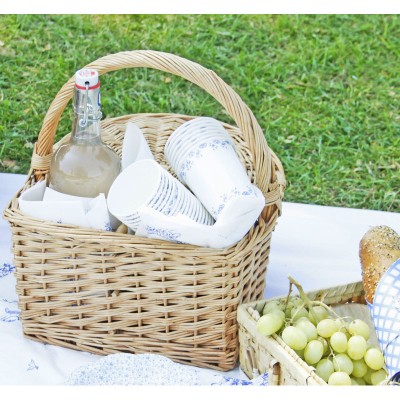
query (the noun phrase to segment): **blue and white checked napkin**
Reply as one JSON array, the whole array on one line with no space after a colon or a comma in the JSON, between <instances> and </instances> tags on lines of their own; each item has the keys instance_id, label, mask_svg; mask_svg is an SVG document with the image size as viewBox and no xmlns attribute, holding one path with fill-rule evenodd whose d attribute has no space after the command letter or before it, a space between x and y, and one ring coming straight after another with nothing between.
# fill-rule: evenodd
<instances>
[{"instance_id":1,"label":"blue and white checked napkin","mask_svg":"<svg viewBox=\"0 0 400 400\"><path fill-rule=\"evenodd\" d=\"M385 361L389 376L393 376L395 373L400 371L400 258L385 272L378 284L374 297L374 303L369 305L371 314L380 346L385 358Z\"/></svg>"}]
</instances>

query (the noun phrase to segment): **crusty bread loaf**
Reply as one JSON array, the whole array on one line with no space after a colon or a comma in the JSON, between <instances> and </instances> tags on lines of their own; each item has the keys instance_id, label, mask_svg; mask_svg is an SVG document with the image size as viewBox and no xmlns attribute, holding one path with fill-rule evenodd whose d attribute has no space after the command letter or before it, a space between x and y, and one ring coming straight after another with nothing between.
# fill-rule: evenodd
<instances>
[{"instance_id":1,"label":"crusty bread loaf","mask_svg":"<svg viewBox=\"0 0 400 400\"><path fill-rule=\"evenodd\" d=\"M400 236L391 228L387 226L381 225L372 228L366 232L360 242L359 254L362 268L362 279L365 292L365 296L368 302L373 303L374 296L377 285L383 275L386 271L396 260L400 258Z\"/></svg>"}]
</instances>

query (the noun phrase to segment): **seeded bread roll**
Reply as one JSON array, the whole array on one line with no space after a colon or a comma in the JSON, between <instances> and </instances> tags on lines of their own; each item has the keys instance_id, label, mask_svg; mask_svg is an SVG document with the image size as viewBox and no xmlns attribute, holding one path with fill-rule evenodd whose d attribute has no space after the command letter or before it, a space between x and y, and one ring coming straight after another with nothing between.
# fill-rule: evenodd
<instances>
[{"instance_id":1,"label":"seeded bread roll","mask_svg":"<svg viewBox=\"0 0 400 400\"><path fill-rule=\"evenodd\" d=\"M396 260L400 258L400 236L390 227L382 225L371 228L363 237L360 242L359 254L362 268L362 279L367 301L372 304L376 288L382 276L386 271Z\"/></svg>"}]
</instances>

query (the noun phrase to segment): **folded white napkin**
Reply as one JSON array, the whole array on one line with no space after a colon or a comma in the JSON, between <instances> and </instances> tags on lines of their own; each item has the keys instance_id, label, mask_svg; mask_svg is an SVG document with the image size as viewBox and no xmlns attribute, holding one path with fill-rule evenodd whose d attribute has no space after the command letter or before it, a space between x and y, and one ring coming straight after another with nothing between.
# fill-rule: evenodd
<instances>
[{"instance_id":1,"label":"folded white napkin","mask_svg":"<svg viewBox=\"0 0 400 400\"><path fill-rule=\"evenodd\" d=\"M45 181L40 181L27 190L23 192L18 200L21 211L32 217L58 223L69 224L96 229L107 230L116 229L119 223L109 212L104 194L100 194L94 198L87 198L68 195L59 192L47 187Z\"/></svg>"},{"instance_id":2,"label":"folded white napkin","mask_svg":"<svg viewBox=\"0 0 400 400\"><path fill-rule=\"evenodd\" d=\"M128 121L125 132L122 147L121 165L123 170L128 166L134 162L144 159L155 159L142 132L140 128L132 122Z\"/></svg>"},{"instance_id":3,"label":"folded white napkin","mask_svg":"<svg viewBox=\"0 0 400 400\"><path fill-rule=\"evenodd\" d=\"M19 204L21 211L32 217L58 223L62 223L97 229L108 230L115 230L121 224L113 215L108 212L107 202L104 194L100 194L94 198L81 197L64 194L56 191L46 186L45 182L41 181L22 193L19 199ZM123 169L135 161L146 158L154 158L141 130L131 122L128 121L122 147L122 167Z\"/></svg>"}]
</instances>

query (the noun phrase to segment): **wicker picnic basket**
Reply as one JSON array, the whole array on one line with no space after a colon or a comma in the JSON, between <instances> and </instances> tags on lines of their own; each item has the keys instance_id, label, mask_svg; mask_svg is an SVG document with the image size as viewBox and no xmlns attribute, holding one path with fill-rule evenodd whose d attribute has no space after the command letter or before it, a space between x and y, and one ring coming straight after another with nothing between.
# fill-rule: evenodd
<instances>
[{"instance_id":1,"label":"wicker picnic basket","mask_svg":"<svg viewBox=\"0 0 400 400\"><path fill-rule=\"evenodd\" d=\"M251 378L258 374L268 372L270 378L269 383L275 385L326 385L328 384L315 373L315 368L304 362L277 334L267 337L259 333L256 328L256 321L252 315L252 310L261 311L267 301L271 301L275 299L264 300L266 299L245 304L241 304L238 308L239 336L240 355L239 359L242 370ZM338 315L361 319L369 325L371 332L370 342L376 346L379 346L374 327L366 301L362 282L360 281L306 293L311 300L323 300L325 304L332 306Z\"/></svg>"},{"instance_id":2,"label":"wicker picnic basket","mask_svg":"<svg viewBox=\"0 0 400 400\"><path fill-rule=\"evenodd\" d=\"M262 298L270 249L271 235L281 211L281 203L285 186L284 172L279 159L268 146L263 133L252 112L232 89L212 71L193 62L171 54L154 51L139 50L108 55L86 66L97 70L101 74L124 68L146 67L156 69L182 77L204 89L220 103L238 126L224 125L234 140L239 156L246 168L250 178L264 193L266 201L264 210L256 223L242 240L229 248L213 249L149 239L123 233L94 230L69 225L52 223L32 218L21 212L18 207L18 196L37 181L47 179L56 130L62 112L73 95L74 78L70 79L57 94L46 115L33 153L31 167L26 183L11 201L4 214L11 227L18 296L24 333L26 337L48 343L99 354L122 352L138 353L149 352L161 354L179 362L228 371L235 366L238 356L238 329L236 316L238 304ZM102 139L120 155L126 123L131 120L141 128L157 161L169 168L163 157L164 146L169 136L178 126L194 117L172 114L135 114L102 120ZM69 139L67 134L54 148Z\"/></svg>"}]
</instances>

